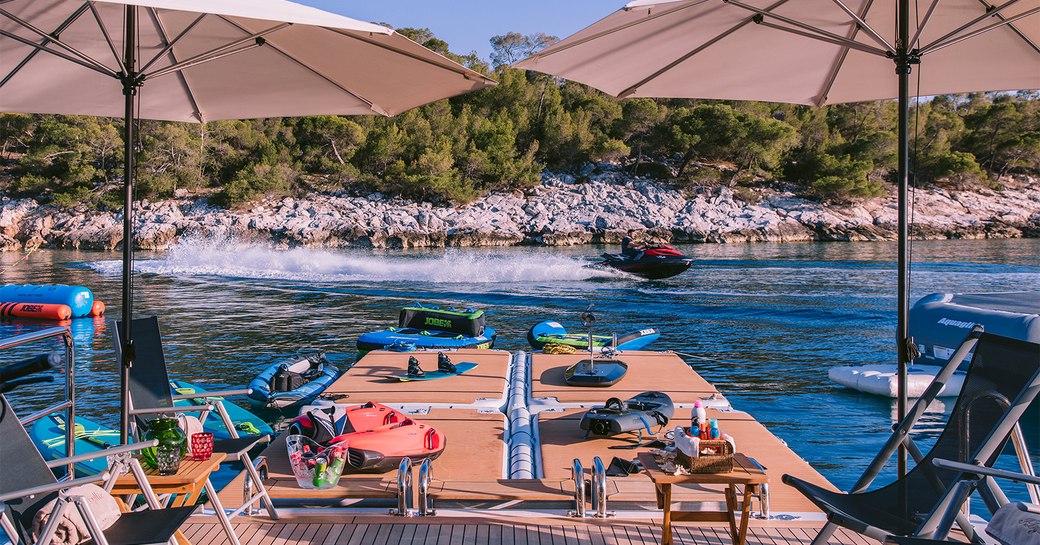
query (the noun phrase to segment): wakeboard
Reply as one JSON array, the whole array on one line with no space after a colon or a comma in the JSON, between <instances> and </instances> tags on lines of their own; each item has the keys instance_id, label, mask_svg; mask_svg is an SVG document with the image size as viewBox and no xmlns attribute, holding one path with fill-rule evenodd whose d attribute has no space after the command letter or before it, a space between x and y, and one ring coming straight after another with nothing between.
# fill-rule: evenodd
<instances>
[{"instance_id":1,"label":"wakeboard","mask_svg":"<svg viewBox=\"0 0 1040 545\"><path fill-rule=\"evenodd\" d=\"M420 376L410 376L406 374L396 375L389 375L388 378L401 382L422 381L435 380L460 375L472 370L479 365L473 362L461 362L455 364L456 372L452 373L439 370L433 371L425 371L424 375Z\"/></svg>"}]
</instances>

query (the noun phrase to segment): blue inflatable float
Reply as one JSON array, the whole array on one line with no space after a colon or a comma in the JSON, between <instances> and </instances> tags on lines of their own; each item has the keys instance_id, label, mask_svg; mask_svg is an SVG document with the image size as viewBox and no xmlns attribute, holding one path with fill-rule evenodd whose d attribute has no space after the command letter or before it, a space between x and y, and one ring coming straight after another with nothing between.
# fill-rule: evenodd
<instances>
[{"instance_id":1,"label":"blue inflatable float","mask_svg":"<svg viewBox=\"0 0 1040 545\"><path fill-rule=\"evenodd\" d=\"M94 305L94 296L90 289L82 286L64 285L53 285L9 284L0 287L0 303L65 304L71 309L71 317L75 318L91 315Z\"/></svg>"}]
</instances>

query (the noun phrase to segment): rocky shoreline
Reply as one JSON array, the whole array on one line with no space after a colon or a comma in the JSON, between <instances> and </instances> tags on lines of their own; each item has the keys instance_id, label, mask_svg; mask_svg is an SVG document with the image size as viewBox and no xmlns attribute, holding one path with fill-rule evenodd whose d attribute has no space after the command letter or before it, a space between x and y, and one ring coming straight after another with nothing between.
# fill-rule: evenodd
<instances>
[{"instance_id":1,"label":"rocky shoreline","mask_svg":"<svg viewBox=\"0 0 1040 545\"><path fill-rule=\"evenodd\" d=\"M683 192L612 170L576 180L572 175L544 174L542 184L526 194L491 194L468 206L455 208L385 198L378 194L362 196L316 194L304 199L285 198L264 201L242 210L230 210L209 205L205 198L185 197L157 202L140 202L137 211L137 248L163 250L185 237L227 237L285 247L415 248L453 246L569 245L617 242L628 228L645 231L645 238L663 242L698 243L894 240L897 218L895 195L841 205L826 205L773 189L762 189L738 198L726 187ZM935 188L916 190L913 220L916 239L1040 237L1040 183L1031 177L1007 180L1001 189L958 192ZM41 247L110 250L122 243L121 213L57 209L27 199L17 200L0 195L0 251L16 251Z\"/></svg>"}]
</instances>

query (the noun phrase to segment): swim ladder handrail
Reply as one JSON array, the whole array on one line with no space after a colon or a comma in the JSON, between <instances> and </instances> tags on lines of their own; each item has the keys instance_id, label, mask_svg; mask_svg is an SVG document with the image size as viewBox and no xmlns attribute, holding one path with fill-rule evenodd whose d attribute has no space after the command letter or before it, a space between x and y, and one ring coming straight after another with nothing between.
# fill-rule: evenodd
<instances>
[{"instance_id":1,"label":"swim ladder handrail","mask_svg":"<svg viewBox=\"0 0 1040 545\"><path fill-rule=\"evenodd\" d=\"M404 457L401 461L398 468L397 482L398 506L396 512L391 512L397 516L406 517L412 516L410 506L412 499L413 486L412 485L412 463L409 457Z\"/></svg>"},{"instance_id":2,"label":"swim ladder handrail","mask_svg":"<svg viewBox=\"0 0 1040 545\"><path fill-rule=\"evenodd\" d=\"M572 478L574 482L575 490L574 496L575 502L575 509L572 515L577 518L586 518L585 505L585 490L584 469L579 459L575 458L572 464Z\"/></svg>"}]
</instances>

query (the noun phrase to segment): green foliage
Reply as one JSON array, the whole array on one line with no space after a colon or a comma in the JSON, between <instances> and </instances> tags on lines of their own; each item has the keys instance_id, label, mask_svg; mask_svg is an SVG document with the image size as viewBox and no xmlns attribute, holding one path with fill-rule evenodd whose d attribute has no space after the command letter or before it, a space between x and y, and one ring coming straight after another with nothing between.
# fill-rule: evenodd
<instances>
[{"instance_id":1,"label":"green foliage","mask_svg":"<svg viewBox=\"0 0 1040 545\"><path fill-rule=\"evenodd\" d=\"M401 28L398 32L499 82L496 87L422 106L392 118L335 116L214 122L202 125L154 122L141 123L136 174L138 198L164 198L182 191L213 195L213 201L232 207L260 198L312 191L378 191L387 195L441 203L466 203L489 192L523 190L538 184L543 169L577 172L590 162L622 164L631 174L669 180L676 185L758 183L758 179L783 176L812 198L845 200L882 194L895 167L895 107L891 101L831 106L821 108L765 103L640 98L619 100L591 88L537 73L513 69L508 66L556 41L555 36L510 33L492 38L494 72L475 53L457 55L427 28ZM1040 96L1033 92L940 96L916 106L910 134L917 135L913 166L914 181L958 187L1012 173L1040 173ZM103 118L0 113L0 191L38 197L62 206L119 204L123 163L120 121Z\"/></svg>"}]
</instances>

